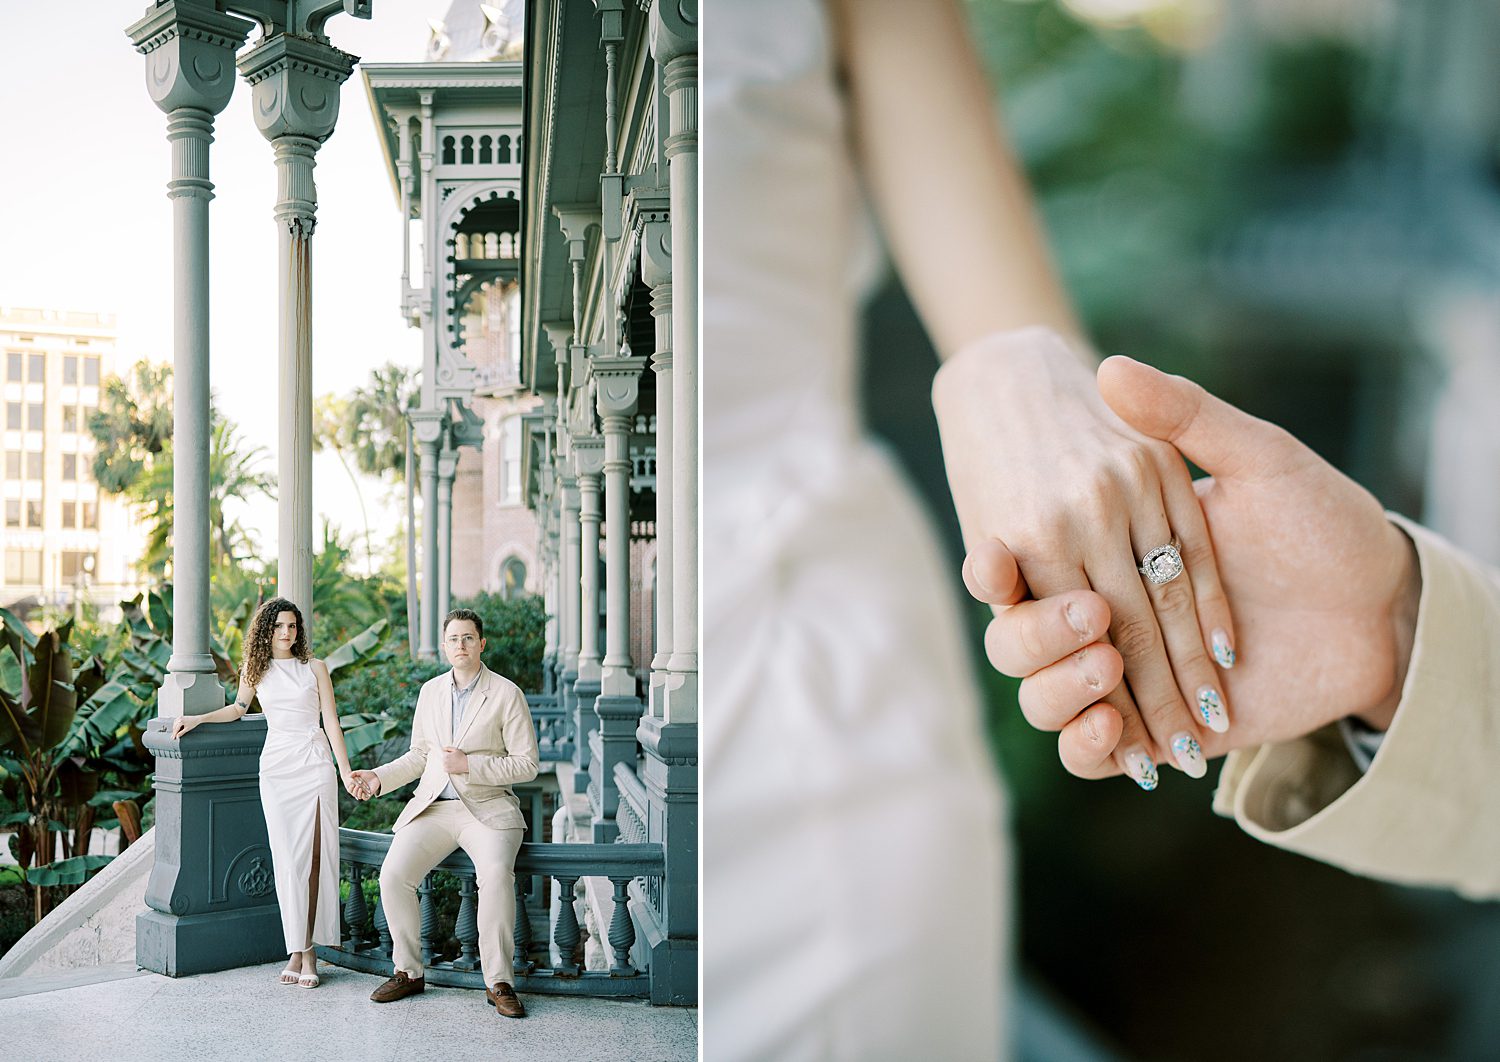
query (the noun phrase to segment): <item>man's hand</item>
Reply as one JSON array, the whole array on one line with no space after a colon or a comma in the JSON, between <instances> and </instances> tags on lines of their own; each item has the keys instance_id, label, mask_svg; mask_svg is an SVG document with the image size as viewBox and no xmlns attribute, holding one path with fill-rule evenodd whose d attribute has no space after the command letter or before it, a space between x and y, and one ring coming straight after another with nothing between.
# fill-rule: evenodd
<instances>
[{"instance_id":1,"label":"man's hand","mask_svg":"<svg viewBox=\"0 0 1500 1062\"><path fill-rule=\"evenodd\" d=\"M1148 436L1170 442L1212 476L1195 483L1235 622L1240 659L1222 677L1238 714L1228 735L1197 727L1192 735L1209 758L1235 747L1287 740L1352 714L1382 729L1395 711L1411 648L1421 582L1411 541L1386 519L1377 500L1283 430L1241 412L1189 382L1118 356L1104 362L1099 371L1100 394L1124 421ZM1096 595L1074 593L1021 604L997 618L986 640L992 661L1025 664L1022 701L1060 732L1059 753L1071 772L1090 778L1118 773L1111 755L1119 732L1118 718L1079 677L1088 670L1068 636L1064 596L1090 613L1104 604ZM966 564L967 582L982 600L1000 604L1020 603L1026 592L1002 546L992 543L974 550ZM1105 682L1118 666L1098 644L1083 653L1098 658ZM1063 721L1070 707L1081 713Z\"/></svg>"},{"instance_id":2,"label":"man's hand","mask_svg":"<svg viewBox=\"0 0 1500 1062\"><path fill-rule=\"evenodd\" d=\"M469 769L467 753L450 746L443 749L442 765L447 774L466 774Z\"/></svg>"},{"instance_id":3,"label":"man's hand","mask_svg":"<svg viewBox=\"0 0 1500 1062\"><path fill-rule=\"evenodd\" d=\"M381 786L379 777L374 771L366 770L356 770L351 773L355 784L364 795L358 799L369 799L379 794Z\"/></svg>"}]
</instances>

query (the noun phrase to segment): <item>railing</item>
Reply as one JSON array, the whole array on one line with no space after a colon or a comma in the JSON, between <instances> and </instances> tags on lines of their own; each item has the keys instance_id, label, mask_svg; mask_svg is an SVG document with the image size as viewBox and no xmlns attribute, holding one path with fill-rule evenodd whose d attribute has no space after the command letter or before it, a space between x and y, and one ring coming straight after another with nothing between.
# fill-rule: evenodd
<instances>
[{"instance_id":1,"label":"railing","mask_svg":"<svg viewBox=\"0 0 1500 1062\"><path fill-rule=\"evenodd\" d=\"M574 748L573 724L556 694L527 693L526 698L537 734L540 760L544 762L566 761L571 759Z\"/></svg>"},{"instance_id":2,"label":"railing","mask_svg":"<svg viewBox=\"0 0 1500 1062\"><path fill-rule=\"evenodd\" d=\"M594 996L651 996L651 971L637 968L630 957L636 941L628 888L633 879L659 880L665 871L665 854L658 844L552 844L523 843L516 860L514 963L517 991ZM478 948L477 892L472 861L461 849L442 861L418 888L424 975L433 985L484 988ZM350 888L342 909L341 946L319 946L318 956L341 967L382 975L392 973L392 941L378 892L379 871L392 839L391 834L340 829L341 871ZM585 970L579 958L583 934L574 909L575 888L582 877L605 877L613 884L614 913L606 934L611 964L609 970ZM549 885L562 900L551 937L560 958L553 964L546 933L536 935L536 919L547 925ZM452 909L452 895L435 876L440 872L457 878L458 903L450 931L439 911ZM373 879L375 896L373 906L365 891Z\"/></svg>"}]
</instances>

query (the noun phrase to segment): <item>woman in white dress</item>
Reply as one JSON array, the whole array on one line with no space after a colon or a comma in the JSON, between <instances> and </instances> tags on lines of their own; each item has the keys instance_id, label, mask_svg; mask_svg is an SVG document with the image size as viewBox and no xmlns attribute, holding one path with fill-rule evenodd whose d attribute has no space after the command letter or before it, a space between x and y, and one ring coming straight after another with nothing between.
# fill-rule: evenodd
<instances>
[{"instance_id":1,"label":"woman in white dress","mask_svg":"<svg viewBox=\"0 0 1500 1062\"><path fill-rule=\"evenodd\" d=\"M1168 660L1233 636L1212 563L1195 497L1179 457L1124 425L1098 398L1088 345L1053 269L1023 176L1003 141L960 4L863 0L725 0L715 3L703 54L704 195L704 720L704 1053L719 1060L995 1059L1007 1053L1009 881L1003 802L985 740L953 586L924 513L888 455L862 430L856 340L859 301L879 271L872 213L941 356L938 411L954 499L970 546L993 537L1011 545L1037 594L1096 589L1133 635L1124 663L1084 598L1072 613L1081 677L1108 697L1069 738L1138 759L1120 764L1147 791L1176 734L1195 725ZM1196 597L1157 620L1132 552L1164 543L1179 534Z\"/></svg>"},{"instance_id":2,"label":"woman in white dress","mask_svg":"<svg viewBox=\"0 0 1500 1062\"><path fill-rule=\"evenodd\" d=\"M301 610L283 598L263 602L253 616L246 635L239 689L235 703L204 715L179 717L173 725L174 739L203 724L240 720L257 696L267 722L267 735L260 761L260 793L273 860L274 879L289 962L278 977L281 984L317 987L315 946L339 944L339 864L338 807L334 766L350 795L364 796L353 778L326 662L310 656Z\"/></svg>"}]
</instances>

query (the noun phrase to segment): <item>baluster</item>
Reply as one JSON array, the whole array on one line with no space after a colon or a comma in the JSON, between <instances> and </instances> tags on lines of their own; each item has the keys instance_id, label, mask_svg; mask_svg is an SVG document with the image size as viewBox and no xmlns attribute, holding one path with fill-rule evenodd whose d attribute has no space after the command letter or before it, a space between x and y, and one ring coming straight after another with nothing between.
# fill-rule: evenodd
<instances>
[{"instance_id":1,"label":"baluster","mask_svg":"<svg viewBox=\"0 0 1500 1062\"><path fill-rule=\"evenodd\" d=\"M423 880L417 891L420 899L421 927L421 945L424 966L430 965L436 953L437 943L437 916L432 875L430 872Z\"/></svg>"},{"instance_id":2,"label":"baluster","mask_svg":"<svg viewBox=\"0 0 1500 1062\"><path fill-rule=\"evenodd\" d=\"M529 957L532 942L530 918L525 899L530 887L530 875L524 877L517 877L515 883L515 925L513 933L513 966L516 973L528 973L535 969L535 964Z\"/></svg>"},{"instance_id":3,"label":"baluster","mask_svg":"<svg viewBox=\"0 0 1500 1062\"><path fill-rule=\"evenodd\" d=\"M377 902L374 915L373 924L377 941L375 946L385 958L390 959L392 954L392 938L390 933L383 906L383 899L377 893Z\"/></svg>"},{"instance_id":4,"label":"baluster","mask_svg":"<svg viewBox=\"0 0 1500 1062\"><path fill-rule=\"evenodd\" d=\"M628 886L630 877L612 877L614 909L608 933L608 939L614 953L614 961L609 974L616 977L634 976L638 971L630 964L630 952L635 940L635 930L628 908Z\"/></svg>"},{"instance_id":5,"label":"baluster","mask_svg":"<svg viewBox=\"0 0 1500 1062\"><path fill-rule=\"evenodd\" d=\"M343 912L348 928L348 946L350 951L358 951L367 938L366 930L369 913L362 886L365 870L360 864L353 863L349 864L349 898L345 903Z\"/></svg>"},{"instance_id":6,"label":"baluster","mask_svg":"<svg viewBox=\"0 0 1500 1062\"><path fill-rule=\"evenodd\" d=\"M555 974L564 977L577 977L580 971L575 954L581 938L579 925L574 908L574 890L578 876L567 877L557 876L559 890L558 894L559 910L554 938L559 950L559 959Z\"/></svg>"},{"instance_id":7,"label":"baluster","mask_svg":"<svg viewBox=\"0 0 1500 1062\"><path fill-rule=\"evenodd\" d=\"M465 970L474 970L479 964L477 948L478 939L476 889L475 880L470 876L462 876L460 880L460 904L456 920L455 935L461 944L461 953L453 966Z\"/></svg>"}]
</instances>

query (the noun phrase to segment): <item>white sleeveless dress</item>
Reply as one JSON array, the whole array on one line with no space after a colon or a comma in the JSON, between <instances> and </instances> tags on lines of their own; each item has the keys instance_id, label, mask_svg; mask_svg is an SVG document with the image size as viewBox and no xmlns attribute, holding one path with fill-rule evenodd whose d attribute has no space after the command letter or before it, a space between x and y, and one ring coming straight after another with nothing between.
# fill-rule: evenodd
<instances>
[{"instance_id":1,"label":"white sleeveless dress","mask_svg":"<svg viewBox=\"0 0 1500 1062\"><path fill-rule=\"evenodd\" d=\"M991 1060L1005 1056L1009 975L1009 852L999 787L980 722L979 703L950 571L924 511L888 456L863 433L857 401L856 311L877 257L850 158L843 100L833 80L830 27L819 0L725 0L716 4L703 55L704 193L704 704L701 727L704 822L704 1051L713 1060Z\"/></svg>"},{"instance_id":2,"label":"white sleeveless dress","mask_svg":"<svg viewBox=\"0 0 1500 1062\"><path fill-rule=\"evenodd\" d=\"M260 758L260 791L273 860L274 880L288 954L303 950L310 943L336 946L339 942L339 853L337 772L328 740L320 725L319 699L315 675L307 661L271 659L255 691L267 721L268 735ZM320 864L313 932L308 933L309 890L315 823L319 825Z\"/></svg>"}]
</instances>

